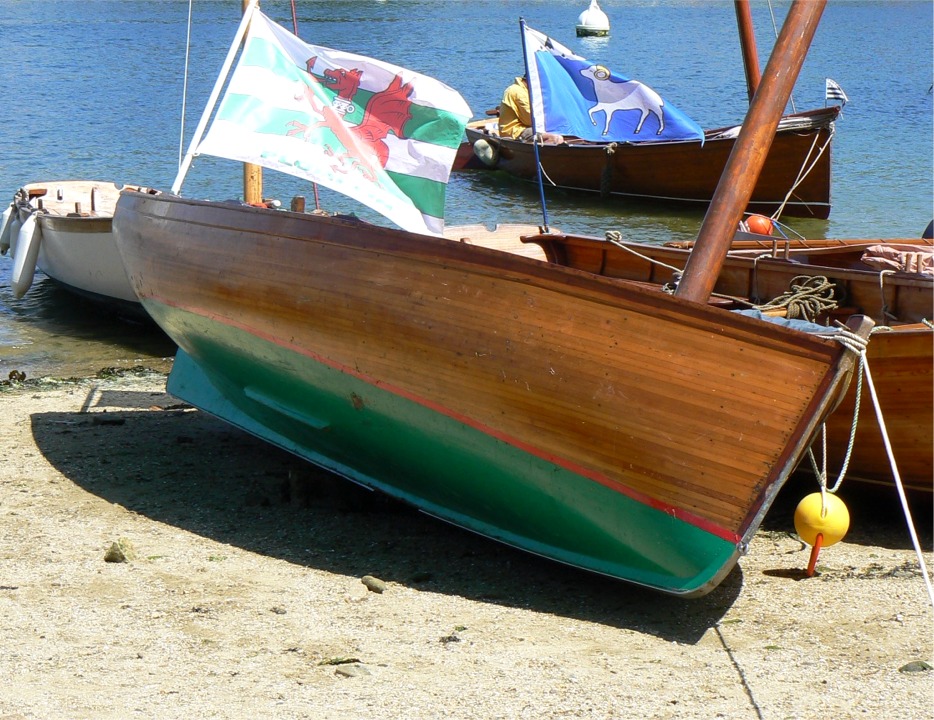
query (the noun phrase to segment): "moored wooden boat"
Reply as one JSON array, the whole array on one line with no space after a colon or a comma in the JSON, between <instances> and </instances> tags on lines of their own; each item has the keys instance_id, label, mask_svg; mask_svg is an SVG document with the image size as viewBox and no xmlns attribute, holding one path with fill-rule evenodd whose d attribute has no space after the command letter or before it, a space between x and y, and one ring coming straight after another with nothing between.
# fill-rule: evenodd
<instances>
[{"instance_id":1,"label":"moored wooden boat","mask_svg":"<svg viewBox=\"0 0 934 720\"><path fill-rule=\"evenodd\" d=\"M630 144L596 143L570 138L562 145L539 145L538 150L542 171L548 183L560 188L596 193L605 198L678 204L703 208L709 204L736 139L737 127L706 130L704 141L690 140ZM831 106L787 116L778 131L750 200L749 211L770 214L783 207L784 215L827 219L831 208L831 140L839 107ZM466 128L468 143L486 142L494 149L493 167L523 180L538 182L533 144L499 137L494 118L475 121Z\"/></svg>"},{"instance_id":2,"label":"moored wooden boat","mask_svg":"<svg viewBox=\"0 0 934 720\"><path fill-rule=\"evenodd\" d=\"M893 270L882 273L874 260L873 248L894 248L931 253L933 241L915 238L885 240L780 238L743 234L734 242L715 285L713 302L730 307L760 305L767 312L784 315L789 305L818 302L818 321L825 322L861 311L878 322L867 355L898 469L906 489L930 493L934 488L931 468L934 464L934 330L930 324L934 307L934 275ZM661 285L675 283L689 256L691 243L652 245L554 233L527 237L527 241L541 246L550 261L610 277ZM874 409L867 395L862 396L856 432L846 477L876 484L892 484L893 476ZM849 444L857 389L854 383L840 407L827 421L829 470L842 468ZM796 284L802 289L796 300L790 289Z\"/></svg>"},{"instance_id":3,"label":"moored wooden boat","mask_svg":"<svg viewBox=\"0 0 934 720\"><path fill-rule=\"evenodd\" d=\"M120 192L125 186L103 181L67 180L27 184L17 192L12 205L13 213L9 218L11 225L9 248L15 264L13 280L16 297L23 297L32 283L33 273L37 269L63 288L120 312L128 312L134 316L147 317L130 285L112 234L113 212ZM143 191L138 185L133 188Z\"/></svg>"},{"instance_id":4,"label":"moored wooden boat","mask_svg":"<svg viewBox=\"0 0 934 720\"><path fill-rule=\"evenodd\" d=\"M364 484L400 497L441 518L548 557L675 593L693 594L712 588L728 572L835 397L833 389L843 376L835 343L666 296L656 291L463 243L427 238L348 221L127 192L121 198L116 221L124 258L148 311L181 348L170 376L170 392L264 438ZM762 371L789 389L778 395L761 389Z\"/></svg>"},{"instance_id":5,"label":"moored wooden boat","mask_svg":"<svg viewBox=\"0 0 934 720\"><path fill-rule=\"evenodd\" d=\"M570 133L562 127L540 126L536 129L564 134L564 144L533 144L499 136L498 118L486 118L467 124L465 150L460 156L458 168L492 167L524 180L565 189L599 194L600 198L673 204L706 208L711 201L738 135L739 125L707 130L700 136L664 140L634 134L619 142L593 142L604 138L581 139L579 130ZM831 161L834 124L841 109L837 105L788 114L781 119L749 199L748 212L826 219L831 211ZM751 101L761 81L755 36L748 0L735 0L735 8L747 88ZM647 111L669 114L662 107L642 106L643 119ZM634 109L639 106L623 101L619 109ZM600 97L590 112L602 107ZM475 159L469 159L468 148L474 149Z\"/></svg>"},{"instance_id":6,"label":"moored wooden boat","mask_svg":"<svg viewBox=\"0 0 934 720\"><path fill-rule=\"evenodd\" d=\"M512 253L484 247L484 232L450 229L444 237L372 225L359 220L126 190L117 204L113 229L133 286L146 309L180 347L169 381L169 392L266 440L364 485L396 496L440 518L545 557L673 594L695 597L717 586L739 559L776 494L846 387L857 355L830 330L808 325L786 327L613 278ZM782 32L776 62L796 75L824 4L796 2ZM758 95L737 146L742 153L768 140L791 89L780 79ZM751 168L745 182L730 182L723 192L725 220L734 228L752 184L755 166L740 158L737 165ZM320 80L302 77L288 59L249 36L243 56L277 59L273 66L320 91ZM872 321L854 316L851 340L867 337ZM758 380L764 368L783 388L775 393ZM335 137L351 135L335 124Z\"/></svg>"}]
</instances>

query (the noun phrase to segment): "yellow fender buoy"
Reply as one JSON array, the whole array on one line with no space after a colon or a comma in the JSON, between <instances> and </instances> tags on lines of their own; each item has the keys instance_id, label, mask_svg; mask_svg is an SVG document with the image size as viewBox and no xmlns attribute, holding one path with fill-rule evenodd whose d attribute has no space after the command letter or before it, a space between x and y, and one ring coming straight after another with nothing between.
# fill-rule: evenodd
<instances>
[{"instance_id":1,"label":"yellow fender buoy","mask_svg":"<svg viewBox=\"0 0 934 720\"><path fill-rule=\"evenodd\" d=\"M33 212L23 223L19 230L14 250L14 265L11 278L11 284L14 296L18 299L22 298L31 286L34 278L41 240L41 228L37 221L37 216Z\"/></svg>"},{"instance_id":2,"label":"yellow fender buoy","mask_svg":"<svg viewBox=\"0 0 934 720\"><path fill-rule=\"evenodd\" d=\"M830 546L840 541L849 529L849 513L844 503L835 495L818 493L809 494L799 502L794 514L795 529L803 541L813 547L807 570L808 577L813 575L820 549L825 546Z\"/></svg>"}]
</instances>

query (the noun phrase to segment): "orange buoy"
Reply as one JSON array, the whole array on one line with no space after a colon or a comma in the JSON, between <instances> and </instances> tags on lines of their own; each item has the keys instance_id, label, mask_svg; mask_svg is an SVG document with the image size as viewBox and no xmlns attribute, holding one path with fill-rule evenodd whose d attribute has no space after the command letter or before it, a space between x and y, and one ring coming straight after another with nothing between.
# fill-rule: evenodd
<instances>
[{"instance_id":1,"label":"orange buoy","mask_svg":"<svg viewBox=\"0 0 934 720\"><path fill-rule=\"evenodd\" d=\"M773 223L771 219L765 216L757 214L751 214L746 221L746 225L751 233L766 235L771 235L773 228Z\"/></svg>"}]
</instances>

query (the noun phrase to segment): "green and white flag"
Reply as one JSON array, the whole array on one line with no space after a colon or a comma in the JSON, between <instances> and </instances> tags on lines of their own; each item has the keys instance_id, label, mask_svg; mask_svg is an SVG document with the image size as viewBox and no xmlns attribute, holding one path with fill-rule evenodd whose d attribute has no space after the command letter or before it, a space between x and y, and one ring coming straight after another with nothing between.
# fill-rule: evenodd
<instances>
[{"instance_id":1,"label":"green and white flag","mask_svg":"<svg viewBox=\"0 0 934 720\"><path fill-rule=\"evenodd\" d=\"M456 152L471 111L459 93L432 78L370 58L307 44L257 11L253 15L242 53L208 133L195 152L256 164L311 180L360 201L410 232L439 235L443 228L445 190Z\"/></svg>"}]
</instances>

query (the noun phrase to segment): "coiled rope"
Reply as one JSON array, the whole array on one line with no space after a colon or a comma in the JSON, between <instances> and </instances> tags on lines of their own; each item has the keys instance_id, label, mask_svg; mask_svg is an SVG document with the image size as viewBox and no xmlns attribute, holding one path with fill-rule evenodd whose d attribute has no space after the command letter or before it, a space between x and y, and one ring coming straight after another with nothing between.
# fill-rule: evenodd
<instances>
[{"instance_id":1,"label":"coiled rope","mask_svg":"<svg viewBox=\"0 0 934 720\"><path fill-rule=\"evenodd\" d=\"M823 276L808 276L802 275L794 277L791 281L789 290L768 302L754 307L764 312L784 308L786 317L793 319L803 319L814 323L819 316L836 308L837 303L834 297L835 285Z\"/></svg>"}]
</instances>

